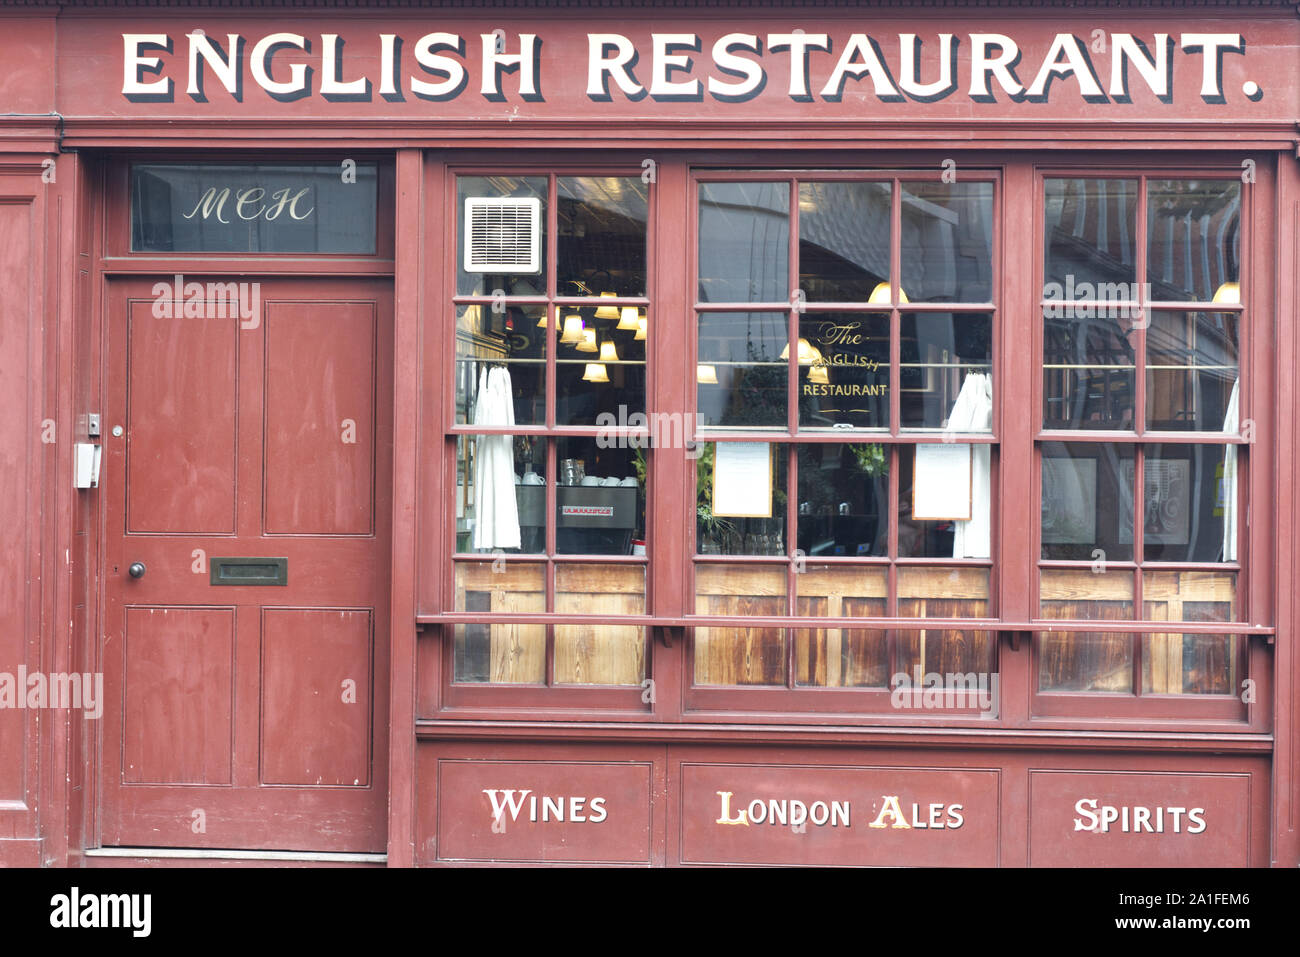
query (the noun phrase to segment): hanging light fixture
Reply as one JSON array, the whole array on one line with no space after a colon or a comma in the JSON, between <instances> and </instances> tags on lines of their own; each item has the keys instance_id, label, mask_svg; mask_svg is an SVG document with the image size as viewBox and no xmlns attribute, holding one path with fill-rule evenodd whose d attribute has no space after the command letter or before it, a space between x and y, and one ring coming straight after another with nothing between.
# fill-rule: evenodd
<instances>
[{"instance_id":1,"label":"hanging light fixture","mask_svg":"<svg viewBox=\"0 0 1300 957\"><path fill-rule=\"evenodd\" d=\"M572 314L565 317L562 335L560 340L561 344L577 345L582 341L584 330L583 321L580 315Z\"/></svg>"},{"instance_id":2,"label":"hanging light fixture","mask_svg":"<svg viewBox=\"0 0 1300 957\"><path fill-rule=\"evenodd\" d=\"M549 309L543 309L536 325L537 328L544 329L548 328L548 323Z\"/></svg>"},{"instance_id":3,"label":"hanging light fixture","mask_svg":"<svg viewBox=\"0 0 1300 957\"><path fill-rule=\"evenodd\" d=\"M697 366L697 384L717 384L718 380L715 366L711 364L701 364Z\"/></svg>"},{"instance_id":4,"label":"hanging light fixture","mask_svg":"<svg viewBox=\"0 0 1300 957\"><path fill-rule=\"evenodd\" d=\"M461 322L462 327L473 332L482 332L482 308L476 304L472 304L465 307L462 315Z\"/></svg>"},{"instance_id":5,"label":"hanging light fixture","mask_svg":"<svg viewBox=\"0 0 1300 957\"><path fill-rule=\"evenodd\" d=\"M620 312L620 318L616 329L626 331L637 330L639 321L638 309L633 306L623 306Z\"/></svg>"},{"instance_id":6,"label":"hanging light fixture","mask_svg":"<svg viewBox=\"0 0 1300 957\"><path fill-rule=\"evenodd\" d=\"M596 337L596 333L594 329L584 329L582 333L582 339L574 346L577 351L597 353L598 347Z\"/></svg>"},{"instance_id":7,"label":"hanging light fixture","mask_svg":"<svg viewBox=\"0 0 1300 957\"><path fill-rule=\"evenodd\" d=\"M600 345L599 356L600 362L619 362L619 357L616 350L615 343L611 340L604 340Z\"/></svg>"},{"instance_id":8,"label":"hanging light fixture","mask_svg":"<svg viewBox=\"0 0 1300 957\"><path fill-rule=\"evenodd\" d=\"M808 379L810 383L821 384L829 384L828 365L820 363L812 366L809 370Z\"/></svg>"},{"instance_id":9,"label":"hanging light fixture","mask_svg":"<svg viewBox=\"0 0 1300 957\"><path fill-rule=\"evenodd\" d=\"M619 307L612 305L604 305L599 307L594 311L595 318L608 320L620 318ZM602 299L617 298L616 292L603 292L599 295Z\"/></svg>"},{"instance_id":10,"label":"hanging light fixture","mask_svg":"<svg viewBox=\"0 0 1300 957\"><path fill-rule=\"evenodd\" d=\"M891 303L891 290L889 282L885 281L877 284L870 295L868 302L873 305L887 305ZM900 286L899 291L899 304L907 304L909 300L905 292Z\"/></svg>"},{"instance_id":11,"label":"hanging light fixture","mask_svg":"<svg viewBox=\"0 0 1300 957\"><path fill-rule=\"evenodd\" d=\"M1238 304L1241 302L1240 293L1240 286L1238 282L1225 282L1218 287L1213 296L1212 302L1218 304Z\"/></svg>"},{"instance_id":12,"label":"hanging light fixture","mask_svg":"<svg viewBox=\"0 0 1300 957\"><path fill-rule=\"evenodd\" d=\"M609 379L605 365L601 363L587 363L582 378L585 381L596 383L609 383Z\"/></svg>"},{"instance_id":13,"label":"hanging light fixture","mask_svg":"<svg viewBox=\"0 0 1300 957\"><path fill-rule=\"evenodd\" d=\"M637 319L637 330L634 336L634 340L639 341L645 341L647 338L648 320L646 316L642 315Z\"/></svg>"},{"instance_id":14,"label":"hanging light fixture","mask_svg":"<svg viewBox=\"0 0 1300 957\"><path fill-rule=\"evenodd\" d=\"M798 362L800 366L810 365L823 359L821 352L805 338L800 338L797 343L798 355ZM789 354L788 343L780 355L781 360L788 360Z\"/></svg>"}]
</instances>

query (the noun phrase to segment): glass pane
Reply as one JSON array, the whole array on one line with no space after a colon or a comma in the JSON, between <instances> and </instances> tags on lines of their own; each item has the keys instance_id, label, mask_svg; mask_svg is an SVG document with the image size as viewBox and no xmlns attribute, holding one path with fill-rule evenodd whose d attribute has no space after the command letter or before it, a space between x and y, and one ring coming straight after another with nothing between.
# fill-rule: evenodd
<instances>
[{"instance_id":1,"label":"glass pane","mask_svg":"<svg viewBox=\"0 0 1300 957\"><path fill-rule=\"evenodd\" d=\"M1046 179L1044 188L1045 242L1044 298L1075 300L1106 298L1095 293L1097 283L1123 283L1127 287L1136 282L1136 219L1138 184L1136 180L1074 178L1070 179ZM1092 287L1080 291L1084 283Z\"/></svg>"},{"instance_id":2,"label":"glass pane","mask_svg":"<svg viewBox=\"0 0 1300 957\"><path fill-rule=\"evenodd\" d=\"M376 164L357 164L355 182L344 182L338 163L319 165L146 164L131 167L131 247L134 252L291 253L345 253L368 255L377 252L378 170Z\"/></svg>"},{"instance_id":3,"label":"glass pane","mask_svg":"<svg viewBox=\"0 0 1300 957\"><path fill-rule=\"evenodd\" d=\"M899 470L898 556L903 557L946 558L987 558L991 556L991 530L992 446L958 443L929 443L922 445L901 445L897 447ZM919 455L921 466L921 482L916 482L916 464ZM914 518L917 513L928 518Z\"/></svg>"},{"instance_id":4,"label":"glass pane","mask_svg":"<svg viewBox=\"0 0 1300 957\"><path fill-rule=\"evenodd\" d=\"M799 185L799 254L800 288L809 302L868 302L879 283L885 283L884 298L889 299L891 184L876 182L804 182Z\"/></svg>"},{"instance_id":5,"label":"glass pane","mask_svg":"<svg viewBox=\"0 0 1300 957\"><path fill-rule=\"evenodd\" d=\"M988 182L926 183L905 181L902 185L901 279L904 302L988 302L992 300L992 282L993 184Z\"/></svg>"},{"instance_id":6,"label":"glass pane","mask_svg":"<svg viewBox=\"0 0 1300 957\"><path fill-rule=\"evenodd\" d=\"M613 623L621 616L645 614L645 566L620 564L574 564L560 563L556 565L555 609L558 614L600 615L612 620L598 625L556 625L554 634L555 684L639 685L645 676L645 631L643 627Z\"/></svg>"},{"instance_id":7,"label":"glass pane","mask_svg":"<svg viewBox=\"0 0 1300 957\"><path fill-rule=\"evenodd\" d=\"M547 221L547 177L485 176L465 176L457 178L457 294L463 296L537 296L546 294L546 256L545 225ZM536 234L526 229L500 225L490 232L489 238L498 255L490 258L498 260L525 258L535 243L539 266L537 270L508 272L484 271L508 267L485 265L472 271L466 271L465 235L466 200L471 199L535 199L540 203L539 228Z\"/></svg>"},{"instance_id":8,"label":"glass pane","mask_svg":"<svg viewBox=\"0 0 1300 957\"><path fill-rule=\"evenodd\" d=\"M963 432L991 432L993 403L992 368L992 317L986 314L906 313L901 316L900 412L902 427L906 429L946 429Z\"/></svg>"},{"instance_id":9,"label":"glass pane","mask_svg":"<svg viewBox=\"0 0 1300 957\"><path fill-rule=\"evenodd\" d=\"M642 297L646 296L647 187L638 177L557 177L558 250L557 255L557 289L561 296L592 296L610 293L625 297Z\"/></svg>"},{"instance_id":10,"label":"glass pane","mask_svg":"<svg viewBox=\"0 0 1300 957\"><path fill-rule=\"evenodd\" d=\"M1045 309L1044 346L1044 427L1048 429L1133 429L1137 329L1130 313L1124 306L1116 309L1049 304Z\"/></svg>"},{"instance_id":11,"label":"glass pane","mask_svg":"<svg viewBox=\"0 0 1300 957\"><path fill-rule=\"evenodd\" d=\"M1238 426L1238 403L1232 399L1238 380L1238 313L1190 313L1157 311L1152 314L1147 336L1146 428L1154 430L1236 431Z\"/></svg>"},{"instance_id":12,"label":"glass pane","mask_svg":"<svg viewBox=\"0 0 1300 957\"><path fill-rule=\"evenodd\" d=\"M889 653L885 631L830 628L828 629L793 629L796 684L826 687L885 687L889 678ZM883 617L886 613L887 569L881 566L838 565L809 565L796 576L797 606L796 614L814 617Z\"/></svg>"},{"instance_id":13,"label":"glass pane","mask_svg":"<svg viewBox=\"0 0 1300 957\"><path fill-rule=\"evenodd\" d=\"M546 309L541 306L511 306L498 309L491 305L470 305L457 307L456 334L456 411L458 424L497 425L539 425L545 423L545 364L546 330L536 324L545 321Z\"/></svg>"},{"instance_id":14,"label":"glass pane","mask_svg":"<svg viewBox=\"0 0 1300 957\"><path fill-rule=\"evenodd\" d=\"M1045 559L1100 561L1132 561L1133 447L1119 444L1047 443L1042 448L1041 557Z\"/></svg>"},{"instance_id":15,"label":"glass pane","mask_svg":"<svg viewBox=\"0 0 1300 957\"><path fill-rule=\"evenodd\" d=\"M1236 448L1213 445L1167 445L1147 445L1144 466L1143 527L1143 553L1146 561L1211 562L1230 560L1235 556L1235 540L1237 529ZM1129 481L1133 478L1131 461L1127 464ZM1226 462L1229 450L1234 461Z\"/></svg>"},{"instance_id":16,"label":"glass pane","mask_svg":"<svg viewBox=\"0 0 1300 957\"><path fill-rule=\"evenodd\" d=\"M1239 280L1240 248L1240 181L1235 180L1152 180L1148 182L1148 246L1147 275L1152 300L1210 302L1228 296L1229 301L1241 301L1235 285ZM1227 290L1219 291L1226 284L1235 284Z\"/></svg>"},{"instance_id":17,"label":"glass pane","mask_svg":"<svg viewBox=\"0 0 1300 957\"><path fill-rule=\"evenodd\" d=\"M545 681L545 625L512 624L456 624L454 643L455 680L460 682L526 683L541 684ZM507 614L545 612L545 565L537 563L500 562L456 562L456 611Z\"/></svg>"},{"instance_id":18,"label":"glass pane","mask_svg":"<svg viewBox=\"0 0 1300 957\"><path fill-rule=\"evenodd\" d=\"M702 446L696 462L697 482L697 514L696 548L698 554L762 555L787 555L785 530L787 495L786 446L766 443L710 443ZM722 452L720 467L718 449L726 445Z\"/></svg>"},{"instance_id":19,"label":"glass pane","mask_svg":"<svg viewBox=\"0 0 1300 957\"><path fill-rule=\"evenodd\" d=\"M637 339L639 319L647 314L642 309L607 306L557 309L554 314L560 315L556 375L557 379L556 420L558 425L600 425L607 422L628 424L630 415L644 413L646 406L646 358L645 339Z\"/></svg>"},{"instance_id":20,"label":"glass pane","mask_svg":"<svg viewBox=\"0 0 1300 957\"><path fill-rule=\"evenodd\" d=\"M1134 614L1133 603L1134 581L1133 572L1129 570L1094 571L1090 568L1068 569L1044 568L1040 570L1040 617L1056 619L1115 620L1131 620Z\"/></svg>"},{"instance_id":21,"label":"glass pane","mask_svg":"<svg viewBox=\"0 0 1300 957\"><path fill-rule=\"evenodd\" d=\"M889 425L889 315L874 313L804 313L799 316L798 362L799 368L799 423L801 428L827 428L848 426L886 430ZM781 357L789 358L788 340L783 346Z\"/></svg>"},{"instance_id":22,"label":"glass pane","mask_svg":"<svg viewBox=\"0 0 1300 957\"><path fill-rule=\"evenodd\" d=\"M898 675L892 677L893 701L905 706L944 707L995 712L997 704L997 649L995 633L986 631L929 630L898 632ZM936 693L939 688L945 689L943 695Z\"/></svg>"},{"instance_id":23,"label":"glass pane","mask_svg":"<svg viewBox=\"0 0 1300 957\"><path fill-rule=\"evenodd\" d=\"M1157 621L1229 622L1236 620L1236 572L1194 571L1148 571L1143 573L1143 598L1145 618Z\"/></svg>"},{"instance_id":24,"label":"glass pane","mask_svg":"<svg viewBox=\"0 0 1300 957\"><path fill-rule=\"evenodd\" d=\"M784 428L787 422L788 394L788 362L780 354L789 349L788 315L784 313L701 313L698 317L698 352L697 385L698 407L702 425L733 427Z\"/></svg>"},{"instance_id":25,"label":"glass pane","mask_svg":"<svg viewBox=\"0 0 1300 957\"><path fill-rule=\"evenodd\" d=\"M545 546L545 468L546 452L544 440L523 436L492 435L458 438L456 506L457 525L456 552L461 553L475 552L504 553L542 553Z\"/></svg>"},{"instance_id":26,"label":"glass pane","mask_svg":"<svg viewBox=\"0 0 1300 957\"><path fill-rule=\"evenodd\" d=\"M557 445L558 486L556 492L556 549L558 554L606 554L629 555L634 553L634 544L645 540L644 460L641 449L616 441L597 438L558 438Z\"/></svg>"},{"instance_id":27,"label":"glass pane","mask_svg":"<svg viewBox=\"0 0 1300 957\"><path fill-rule=\"evenodd\" d=\"M1066 633L1045 633L1037 635L1038 683L1039 691L1126 693L1133 693L1133 638L1125 634Z\"/></svg>"},{"instance_id":28,"label":"glass pane","mask_svg":"<svg viewBox=\"0 0 1300 957\"><path fill-rule=\"evenodd\" d=\"M1142 685L1144 694L1203 694L1236 695L1241 689L1242 655L1243 645L1238 636L1194 634L1153 634L1143 636L1143 664Z\"/></svg>"},{"instance_id":29,"label":"glass pane","mask_svg":"<svg viewBox=\"0 0 1300 957\"><path fill-rule=\"evenodd\" d=\"M781 628L696 628L694 638L694 682L698 685L784 685L786 680L785 635ZM702 615L774 616L787 614L786 566L700 564L695 567L696 613Z\"/></svg>"},{"instance_id":30,"label":"glass pane","mask_svg":"<svg viewBox=\"0 0 1300 957\"><path fill-rule=\"evenodd\" d=\"M789 278L789 221L790 187L788 183L704 183L699 186L699 302L786 302L790 301Z\"/></svg>"},{"instance_id":31,"label":"glass pane","mask_svg":"<svg viewBox=\"0 0 1300 957\"><path fill-rule=\"evenodd\" d=\"M897 571L898 603L898 617L944 618L949 617L974 618L987 617L989 612L989 588L990 572L988 568L961 566L900 566Z\"/></svg>"},{"instance_id":32,"label":"glass pane","mask_svg":"<svg viewBox=\"0 0 1300 957\"><path fill-rule=\"evenodd\" d=\"M886 555L888 526L888 451L881 444L812 444L798 446L798 492L797 547L805 556L816 557L834 556L853 557Z\"/></svg>"}]
</instances>

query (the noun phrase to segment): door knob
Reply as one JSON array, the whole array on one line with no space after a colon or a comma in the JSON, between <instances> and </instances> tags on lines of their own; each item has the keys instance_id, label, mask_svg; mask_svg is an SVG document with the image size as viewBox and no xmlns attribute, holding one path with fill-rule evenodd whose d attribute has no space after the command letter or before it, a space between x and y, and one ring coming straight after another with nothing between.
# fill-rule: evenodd
<instances>
[{"instance_id":1,"label":"door knob","mask_svg":"<svg viewBox=\"0 0 1300 957\"><path fill-rule=\"evenodd\" d=\"M146 571L146 567L144 563L140 562L133 562L128 569L128 574L134 579L139 579L143 577Z\"/></svg>"}]
</instances>

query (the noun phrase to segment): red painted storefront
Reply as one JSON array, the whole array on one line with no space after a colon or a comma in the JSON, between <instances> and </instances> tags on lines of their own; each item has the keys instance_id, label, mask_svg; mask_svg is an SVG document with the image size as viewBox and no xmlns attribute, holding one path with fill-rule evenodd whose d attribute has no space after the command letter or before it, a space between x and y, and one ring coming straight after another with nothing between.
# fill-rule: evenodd
<instances>
[{"instance_id":1,"label":"red painted storefront","mask_svg":"<svg viewBox=\"0 0 1300 957\"><path fill-rule=\"evenodd\" d=\"M0 864L65 866L249 861L406 866L525 863L1003 866L1295 866L1300 863L1295 569L1300 178L1300 23L1294 3L1220 4L640 4L157 4L4 2L0 102L0 524ZM89 675L101 713L4 698L36 675ZM533 261L484 265L476 235ZM925 683L954 673L976 679L975 696ZM501 209L520 218L492 233L465 229ZM100 462L94 487L75 488L78 457ZM604 485L567 475L571 459Z\"/></svg>"}]
</instances>

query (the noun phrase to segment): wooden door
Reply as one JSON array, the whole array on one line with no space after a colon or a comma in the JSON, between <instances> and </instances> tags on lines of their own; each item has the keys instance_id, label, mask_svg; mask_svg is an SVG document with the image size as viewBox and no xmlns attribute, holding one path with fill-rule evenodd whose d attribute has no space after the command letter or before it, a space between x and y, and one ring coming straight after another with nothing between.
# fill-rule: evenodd
<instances>
[{"instance_id":1,"label":"wooden door","mask_svg":"<svg viewBox=\"0 0 1300 957\"><path fill-rule=\"evenodd\" d=\"M391 430L392 293L389 280L270 280L231 289L220 277L186 276L183 299L177 303L171 276L110 282L108 289L107 396L103 417L104 613L100 647L106 698L102 728L101 845L381 852L386 848Z\"/></svg>"}]
</instances>

